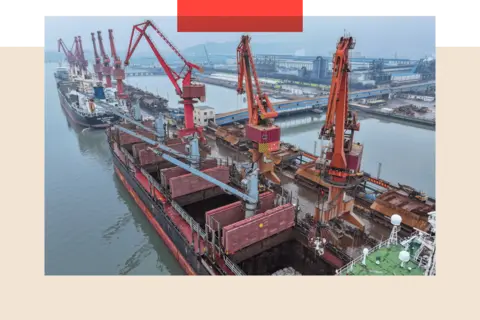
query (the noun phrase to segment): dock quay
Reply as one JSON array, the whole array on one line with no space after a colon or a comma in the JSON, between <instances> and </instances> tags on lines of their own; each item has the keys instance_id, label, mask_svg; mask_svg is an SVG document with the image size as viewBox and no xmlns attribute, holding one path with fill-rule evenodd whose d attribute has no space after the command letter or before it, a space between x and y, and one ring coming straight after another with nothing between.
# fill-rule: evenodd
<instances>
[{"instance_id":1,"label":"dock quay","mask_svg":"<svg viewBox=\"0 0 480 320\"><path fill-rule=\"evenodd\" d=\"M324 107L328 104L328 95L311 98L303 98L294 100L290 100L278 102L273 102L272 105L279 115L283 113L293 113L304 112ZM435 86L435 81L429 81L431 82L418 83L390 88L374 89L349 92L349 99L352 103L357 99L388 96L394 93L416 91L424 91L431 87ZM217 125L225 125L237 122L241 122L248 119L248 110L245 108L228 112L216 114L215 121Z\"/></svg>"},{"instance_id":2,"label":"dock quay","mask_svg":"<svg viewBox=\"0 0 480 320\"><path fill-rule=\"evenodd\" d=\"M398 114L391 112L386 112L376 109L372 108L368 106L356 103L350 103L349 105L351 108L353 110L370 114L381 117L399 120L407 122L415 123L435 128L436 124L435 119L427 119L414 116L410 116Z\"/></svg>"}]
</instances>

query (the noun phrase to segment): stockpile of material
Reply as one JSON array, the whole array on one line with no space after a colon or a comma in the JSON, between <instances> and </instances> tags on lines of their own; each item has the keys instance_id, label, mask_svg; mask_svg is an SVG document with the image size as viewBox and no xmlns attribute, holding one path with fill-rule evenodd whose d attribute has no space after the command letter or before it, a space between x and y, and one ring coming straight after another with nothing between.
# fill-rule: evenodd
<instances>
[{"instance_id":1,"label":"stockpile of material","mask_svg":"<svg viewBox=\"0 0 480 320\"><path fill-rule=\"evenodd\" d=\"M272 276L292 276L290 275L299 276L303 275L291 267L287 267L279 270L273 273Z\"/></svg>"}]
</instances>

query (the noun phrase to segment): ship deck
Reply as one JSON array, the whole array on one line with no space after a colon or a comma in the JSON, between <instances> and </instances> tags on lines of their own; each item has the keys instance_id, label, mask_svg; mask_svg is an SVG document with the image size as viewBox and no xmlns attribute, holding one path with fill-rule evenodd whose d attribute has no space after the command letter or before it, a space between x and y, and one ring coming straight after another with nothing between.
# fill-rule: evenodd
<instances>
[{"instance_id":1,"label":"ship deck","mask_svg":"<svg viewBox=\"0 0 480 320\"><path fill-rule=\"evenodd\" d=\"M390 247L383 247L367 255L366 264L358 263L354 264L352 268L344 271L341 275L375 275L379 276L384 275L424 275L424 271L416 262L411 260L406 263L404 267L401 266L401 262L399 259L399 253L405 248L400 245L394 245ZM379 264L376 263L377 259L379 260Z\"/></svg>"}]
</instances>

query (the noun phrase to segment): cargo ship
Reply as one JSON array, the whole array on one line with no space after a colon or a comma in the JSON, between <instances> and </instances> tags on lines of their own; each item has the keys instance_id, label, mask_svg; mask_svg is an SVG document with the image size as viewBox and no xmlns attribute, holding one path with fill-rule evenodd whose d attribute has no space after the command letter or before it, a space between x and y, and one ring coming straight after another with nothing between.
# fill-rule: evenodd
<instances>
[{"instance_id":1,"label":"cargo ship","mask_svg":"<svg viewBox=\"0 0 480 320\"><path fill-rule=\"evenodd\" d=\"M249 182L255 171L250 163L231 163L203 155L195 170L187 162L191 142L167 136L162 130L163 126L157 122L153 121L123 123L109 127L106 131L116 174L158 234L168 247L186 273L193 275L334 275L335 271L349 262L349 257L341 254L320 239L309 238L308 225L300 216L298 201L287 194L275 191L262 185L248 189ZM259 193L253 214L244 194L255 189Z\"/></svg>"},{"instance_id":2,"label":"cargo ship","mask_svg":"<svg viewBox=\"0 0 480 320\"><path fill-rule=\"evenodd\" d=\"M111 88L104 88L100 85L94 85L92 80L85 77L80 77L71 73L68 68L62 67L58 67L54 74L56 80L58 93L61 105L69 118L74 122L84 127L93 128L106 128L112 123L118 122L120 118L109 110L97 105L94 101L95 98L100 99L118 108L122 105L115 99L115 94Z\"/></svg>"}]
</instances>

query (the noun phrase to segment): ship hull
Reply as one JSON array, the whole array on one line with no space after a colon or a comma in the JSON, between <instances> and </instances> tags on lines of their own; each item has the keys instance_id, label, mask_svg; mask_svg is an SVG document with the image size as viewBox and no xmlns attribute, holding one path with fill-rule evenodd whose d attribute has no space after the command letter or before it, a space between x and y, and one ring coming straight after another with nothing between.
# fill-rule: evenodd
<instances>
[{"instance_id":1,"label":"ship hull","mask_svg":"<svg viewBox=\"0 0 480 320\"><path fill-rule=\"evenodd\" d=\"M80 114L74 110L60 90L58 90L58 93L61 105L64 110L69 118L73 121L79 125L86 127L98 129L106 128L110 126L110 124L118 121L121 119L117 115L111 114L100 115L98 116L87 117Z\"/></svg>"},{"instance_id":2,"label":"ship hull","mask_svg":"<svg viewBox=\"0 0 480 320\"><path fill-rule=\"evenodd\" d=\"M167 216L162 206L155 202L151 196L144 190L136 179L122 161L118 158L110 145L113 161L115 173L143 213L151 225L162 239L187 275L211 275L210 273L202 262L202 258L196 254L192 245L188 243L175 225Z\"/></svg>"}]
</instances>

